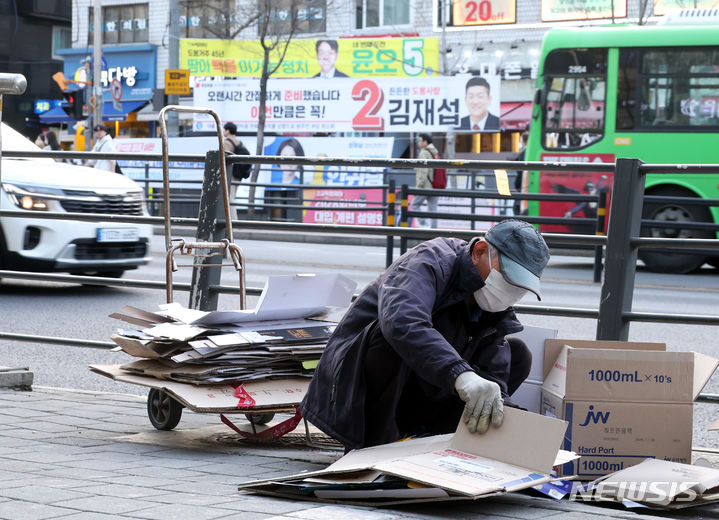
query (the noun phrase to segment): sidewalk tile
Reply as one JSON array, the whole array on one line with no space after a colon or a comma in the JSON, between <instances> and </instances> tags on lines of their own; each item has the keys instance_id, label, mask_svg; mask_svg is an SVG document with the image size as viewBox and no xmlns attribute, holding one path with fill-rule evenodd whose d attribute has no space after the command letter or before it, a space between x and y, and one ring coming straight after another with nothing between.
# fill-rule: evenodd
<instances>
[{"instance_id":1,"label":"sidewalk tile","mask_svg":"<svg viewBox=\"0 0 719 520\"><path fill-rule=\"evenodd\" d=\"M197 506L191 506L180 504L163 504L138 512L134 512L133 515L139 518L154 520L181 519L204 520L209 520L217 518L227 518L227 510ZM242 520L247 520L243 514Z\"/></svg>"},{"instance_id":2,"label":"sidewalk tile","mask_svg":"<svg viewBox=\"0 0 719 520\"><path fill-rule=\"evenodd\" d=\"M53 504L68 500L87 498L92 495L87 493L57 488L46 487L42 481L33 483L33 485L27 485L10 489L0 488L0 496L18 500L43 504Z\"/></svg>"},{"instance_id":3,"label":"sidewalk tile","mask_svg":"<svg viewBox=\"0 0 719 520\"><path fill-rule=\"evenodd\" d=\"M105 496L92 496L90 497L73 499L55 503L54 505L73 509L81 511L86 511L116 514L131 513L150 508L156 504L144 500Z\"/></svg>"},{"instance_id":4,"label":"sidewalk tile","mask_svg":"<svg viewBox=\"0 0 719 520\"><path fill-rule=\"evenodd\" d=\"M61 517L75 512L76 510L42 504L13 500L6 502L0 502L0 519L15 520L21 519L24 520L40 520Z\"/></svg>"}]
</instances>

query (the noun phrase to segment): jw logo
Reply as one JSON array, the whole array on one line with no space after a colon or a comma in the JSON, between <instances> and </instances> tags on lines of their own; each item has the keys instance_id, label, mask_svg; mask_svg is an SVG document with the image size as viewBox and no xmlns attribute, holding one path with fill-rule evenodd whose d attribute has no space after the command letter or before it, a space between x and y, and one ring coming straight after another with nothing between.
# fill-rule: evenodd
<instances>
[{"instance_id":1,"label":"jw logo","mask_svg":"<svg viewBox=\"0 0 719 520\"><path fill-rule=\"evenodd\" d=\"M606 424L610 414L610 412L599 412L601 411L594 412L594 406L590 404L589 410L585 419L584 423L580 424L581 427L587 426L590 422L596 424L603 423L601 424Z\"/></svg>"}]
</instances>

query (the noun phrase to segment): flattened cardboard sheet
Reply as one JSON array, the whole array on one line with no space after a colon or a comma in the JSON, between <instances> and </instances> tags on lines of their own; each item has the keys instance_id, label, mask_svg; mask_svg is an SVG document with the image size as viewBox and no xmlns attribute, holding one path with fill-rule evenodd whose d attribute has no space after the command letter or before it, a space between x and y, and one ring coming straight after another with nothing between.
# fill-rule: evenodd
<instances>
[{"instance_id":1,"label":"flattened cardboard sheet","mask_svg":"<svg viewBox=\"0 0 719 520\"><path fill-rule=\"evenodd\" d=\"M196 412L217 412L228 413L240 411L289 411L303 399L309 385L309 379L282 379L258 381L237 386L225 385L194 385L163 380L151 377L130 374L120 369L120 365L89 365L90 370L117 381L140 385L164 391L188 408Z\"/></svg>"},{"instance_id":2,"label":"flattened cardboard sheet","mask_svg":"<svg viewBox=\"0 0 719 520\"><path fill-rule=\"evenodd\" d=\"M485 435L471 434L461 420L455 434L416 439L353 451L324 470L274 479L242 483L239 488L270 495L324 501L364 505L411 503L426 501L472 499L528 488L552 480L550 473L558 457L559 449L566 427L566 422L507 407L503 425L500 429L491 428ZM299 489L312 482L332 482L334 477L340 477L335 483L367 483L379 473L422 484L425 491L416 493L404 492L387 501L388 493L368 494L365 500L351 500L352 494L331 494L321 493L308 496L305 490L299 497L293 487ZM576 459L575 455L563 454L558 460ZM515 465L507 461L518 461L525 466ZM529 436L536 440L527 442ZM448 495L441 497L441 490Z\"/></svg>"},{"instance_id":3,"label":"flattened cardboard sheet","mask_svg":"<svg viewBox=\"0 0 719 520\"><path fill-rule=\"evenodd\" d=\"M619 502L631 508L642 507L665 509L676 509L708 504L719 501L719 469L703 467L654 459L646 459L640 463L592 482L591 493L583 494L583 499L594 500L602 499Z\"/></svg>"}]
</instances>

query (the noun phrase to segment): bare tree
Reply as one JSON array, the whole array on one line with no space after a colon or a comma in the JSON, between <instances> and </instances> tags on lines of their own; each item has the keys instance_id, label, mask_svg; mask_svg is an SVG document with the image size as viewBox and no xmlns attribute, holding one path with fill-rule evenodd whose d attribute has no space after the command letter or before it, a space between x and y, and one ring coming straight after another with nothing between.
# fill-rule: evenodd
<instances>
[{"instance_id":1,"label":"bare tree","mask_svg":"<svg viewBox=\"0 0 719 520\"><path fill-rule=\"evenodd\" d=\"M284 60L290 43L297 32L299 26L300 18L298 11L300 4L300 0L258 0L258 8L260 12L258 27L258 35L263 53L263 58L260 82L258 124L256 143L256 155L262 155L264 144L264 133L266 118L267 85L270 76L278 70ZM250 186L248 200L248 216L251 220L254 216L254 204L256 189L254 184ZM257 183L261 164L255 164L250 177L250 183ZM275 57L275 61L271 62L271 57Z\"/></svg>"},{"instance_id":2,"label":"bare tree","mask_svg":"<svg viewBox=\"0 0 719 520\"><path fill-rule=\"evenodd\" d=\"M257 9L238 17L236 7L236 0L181 0L180 5L182 14L188 21L188 32L195 31L200 33L186 36L191 37L213 37L228 40L233 40L244 30L256 23L261 14Z\"/></svg>"},{"instance_id":3,"label":"bare tree","mask_svg":"<svg viewBox=\"0 0 719 520\"><path fill-rule=\"evenodd\" d=\"M331 0L249 0L242 2L242 9L235 9L237 0L183 0L181 5L185 8L187 17L195 16L196 27L202 30L202 34L195 37L213 36L223 39L234 39L244 30L256 24L263 57L260 80L259 105L256 155L263 155L266 114L267 86L269 78L281 67L287 53L290 43L299 32L324 32L324 23ZM253 218L256 186L250 186L248 202L248 217ZM250 182L256 183L259 175L260 165L255 164L250 177ZM322 27L313 26L316 19L322 20Z\"/></svg>"}]
</instances>

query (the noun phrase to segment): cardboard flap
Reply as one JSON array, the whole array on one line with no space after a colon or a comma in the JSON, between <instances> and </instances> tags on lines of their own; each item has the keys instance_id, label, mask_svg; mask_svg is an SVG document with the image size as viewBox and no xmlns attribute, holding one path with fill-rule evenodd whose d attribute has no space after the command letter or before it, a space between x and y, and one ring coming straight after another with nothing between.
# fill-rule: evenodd
<instances>
[{"instance_id":1,"label":"cardboard flap","mask_svg":"<svg viewBox=\"0 0 719 520\"><path fill-rule=\"evenodd\" d=\"M703 354L694 352L694 367L693 390L693 400L695 400L703 388L712 376L719 364L719 360Z\"/></svg>"},{"instance_id":2,"label":"cardboard flap","mask_svg":"<svg viewBox=\"0 0 719 520\"><path fill-rule=\"evenodd\" d=\"M694 366L694 354L689 352L658 352L654 351L568 348L565 396L574 400L597 400L619 402L689 403L693 401L691 382L693 378Z\"/></svg>"},{"instance_id":3,"label":"cardboard flap","mask_svg":"<svg viewBox=\"0 0 719 520\"><path fill-rule=\"evenodd\" d=\"M566 393L567 367L567 362L568 352L571 347L565 345L555 357L555 360L545 378L542 388L560 397L564 397Z\"/></svg>"},{"instance_id":4,"label":"cardboard flap","mask_svg":"<svg viewBox=\"0 0 719 520\"><path fill-rule=\"evenodd\" d=\"M547 474L551 472L567 427L567 422L510 407L505 407L503 425L499 428L492 427L483 435L470 433L462 419L449 446L453 449L490 459L494 459L508 464Z\"/></svg>"},{"instance_id":5,"label":"cardboard flap","mask_svg":"<svg viewBox=\"0 0 719 520\"><path fill-rule=\"evenodd\" d=\"M595 340L558 339L545 339L544 372L545 378L550 371L554 361L556 359L564 345L568 345L574 348L586 348L601 349L624 350L642 350L665 351L667 346L663 343L630 342L618 341Z\"/></svg>"}]
</instances>

